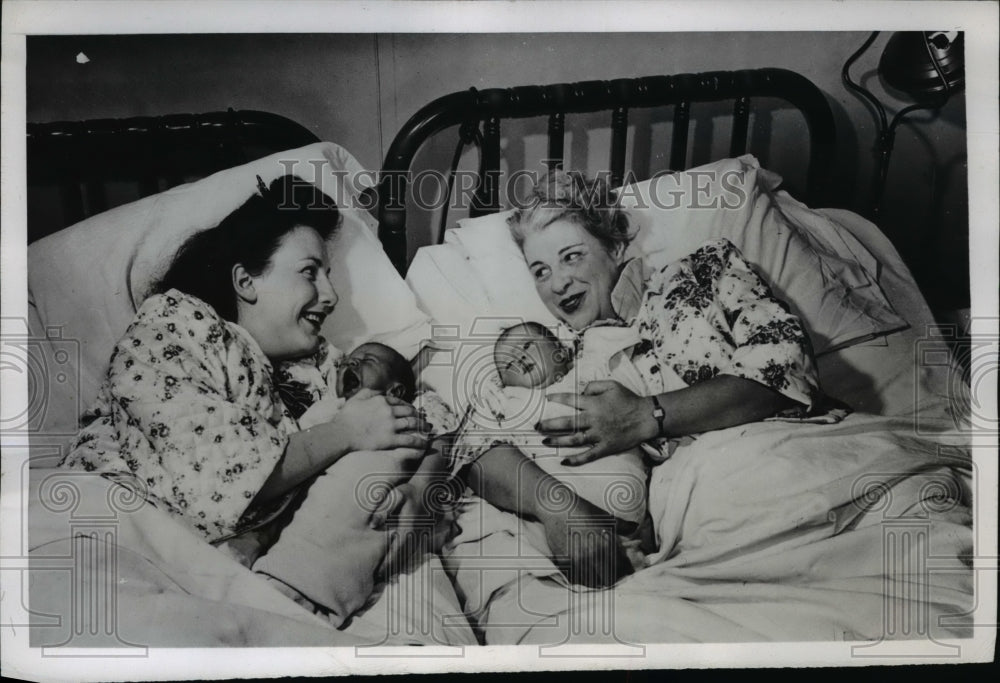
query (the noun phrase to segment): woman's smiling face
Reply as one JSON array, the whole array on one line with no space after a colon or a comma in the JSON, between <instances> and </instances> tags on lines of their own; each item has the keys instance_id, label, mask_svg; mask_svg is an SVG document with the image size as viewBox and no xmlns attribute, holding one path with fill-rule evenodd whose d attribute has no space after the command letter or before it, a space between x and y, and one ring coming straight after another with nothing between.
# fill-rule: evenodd
<instances>
[{"instance_id":1,"label":"woman's smiling face","mask_svg":"<svg viewBox=\"0 0 1000 683\"><path fill-rule=\"evenodd\" d=\"M583 227L568 219L563 218L527 235L524 240L522 250L540 297L550 311L574 329L581 330L595 321L614 318L615 314L611 304L611 292L616 283L624 249L615 254L608 252L600 242Z\"/></svg>"},{"instance_id":2,"label":"woman's smiling face","mask_svg":"<svg viewBox=\"0 0 1000 683\"><path fill-rule=\"evenodd\" d=\"M338 299L329 279L330 268L323 240L314 229L302 226L286 234L271 257L269 265L260 275L250 276L254 299L252 303L240 302L238 323L248 330L271 360L283 360L307 355L316 351L319 345L320 331L325 318L333 309Z\"/></svg>"}]
</instances>

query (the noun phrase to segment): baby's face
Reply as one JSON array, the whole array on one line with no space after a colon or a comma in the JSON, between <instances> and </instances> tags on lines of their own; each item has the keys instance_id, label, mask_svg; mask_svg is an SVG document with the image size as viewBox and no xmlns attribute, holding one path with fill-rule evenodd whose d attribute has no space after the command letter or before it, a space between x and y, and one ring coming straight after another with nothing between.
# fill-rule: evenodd
<instances>
[{"instance_id":1,"label":"baby's face","mask_svg":"<svg viewBox=\"0 0 1000 683\"><path fill-rule=\"evenodd\" d=\"M495 345L494 358L503 385L531 388L546 387L559 380L569 372L571 365L567 351L558 343L539 334L515 331Z\"/></svg>"},{"instance_id":2,"label":"baby's face","mask_svg":"<svg viewBox=\"0 0 1000 683\"><path fill-rule=\"evenodd\" d=\"M402 385L398 378L394 377L391 370L392 364L392 350L377 344L361 344L344 358L338 367L336 391L338 396L349 399L363 387L382 393L390 393L395 385Z\"/></svg>"}]
</instances>

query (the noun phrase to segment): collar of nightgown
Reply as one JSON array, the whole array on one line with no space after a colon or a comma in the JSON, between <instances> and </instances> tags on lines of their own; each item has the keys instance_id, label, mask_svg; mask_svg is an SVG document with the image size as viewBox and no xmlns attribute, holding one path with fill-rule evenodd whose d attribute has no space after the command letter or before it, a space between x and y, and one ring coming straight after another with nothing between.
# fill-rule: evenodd
<instances>
[{"instance_id":1,"label":"collar of nightgown","mask_svg":"<svg viewBox=\"0 0 1000 683\"><path fill-rule=\"evenodd\" d=\"M619 278L612 291L611 296L612 307L619 319L626 321L630 324L638 313L642 303L648 277L647 267L644 260L640 258L632 258L623 265Z\"/></svg>"},{"instance_id":2,"label":"collar of nightgown","mask_svg":"<svg viewBox=\"0 0 1000 683\"><path fill-rule=\"evenodd\" d=\"M618 280L611 292L611 301L612 307L617 317L597 320L580 330L574 330L560 320L559 326L568 331L578 344L587 330L597 327L623 327L630 326L633 320L638 313L642 304L647 276L647 268L642 258L632 258L622 266Z\"/></svg>"}]
</instances>

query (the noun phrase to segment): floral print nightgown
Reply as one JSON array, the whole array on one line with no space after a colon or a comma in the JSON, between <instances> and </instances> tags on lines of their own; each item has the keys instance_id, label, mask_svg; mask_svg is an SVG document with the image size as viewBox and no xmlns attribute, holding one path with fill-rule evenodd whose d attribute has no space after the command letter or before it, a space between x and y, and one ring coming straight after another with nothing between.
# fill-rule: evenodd
<instances>
[{"instance_id":1,"label":"floral print nightgown","mask_svg":"<svg viewBox=\"0 0 1000 683\"><path fill-rule=\"evenodd\" d=\"M174 290L147 298L113 352L108 372L90 416L94 420L83 430L61 466L105 473L112 477L121 472L146 489L148 499L180 517L211 541L234 532L252 500L284 453L289 435L299 427L275 390L271 363L245 329L226 321L201 300ZM338 352L325 343L313 358L316 386L324 386Z\"/></svg>"},{"instance_id":2,"label":"floral print nightgown","mask_svg":"<svg viewBox=\"0 0 1000 683\"><path fill-rule=\"evenodd\" d=\"M670 389L661 370L670 367L688 386L722 375L733 375L759 382L793 399L798 405L776 416L781 419L826 422L839 420L843 412L830 411L819 387L810 341L800 320L777 298L730 241L721 238L707 242L688 256L657 269L639 258L627 263L612 294L612 303L621 320L597 321L593 326L624 325L635 327L642 341L633 350L632 361L646 383L649 394L660 394ZM457 465L474 460L491 446L481 439L460 440L454 453ZM666 458L671 451L665 438L652 445ZM579 331L561 330L577 338L576 356L580 356L582 336ZM505 439L497 438L491 444L507 443Z\"/></svg>"},{"instance_id":3,"label":"floral print nightgown","mask_svg":"<svg viewBox=\"0 0 1000 683\"><path fill-rule=\"evenodd\" d=\"M90 421L60 466L97 472L143 488L147 499L183 519L210 541L219 541L275 518L296 495L294 491L264 507L248 512L247 508L285 452L289 434L300 430L297 420L311 404L334 392L337 364L344 354L324 340L314 355L273 365L244 328L219 318L214 309L197 298L173 290L146 300L112 354L109 369L95 404L89 412ZM458 420L447 405L434 392L423 392L414 403L438 435L456 429Z\"/></svg>"}]
</instances>

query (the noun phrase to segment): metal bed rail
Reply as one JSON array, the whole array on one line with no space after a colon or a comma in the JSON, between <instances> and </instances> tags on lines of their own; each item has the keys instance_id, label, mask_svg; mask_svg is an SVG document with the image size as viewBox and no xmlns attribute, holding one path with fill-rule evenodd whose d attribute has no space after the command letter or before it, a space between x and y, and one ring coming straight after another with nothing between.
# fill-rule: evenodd
<instances>
[{"instance_id":1,"label":"metal bed rail","mask_svg":"<svg viewBox=\"0 0 1000 683\"><path fill-rule=\"evenodd\" d=\"M835 127L832 111L823 93L808 79L790 70L762 69L673 75L484 90L471 89L446 95L428 104L411 117L394 138L383 163L379 180L378 201L379 237L389 257L401 273L405 272L407 261L405 201L409 170L420 147L433 135L451 126L460 126L461 143L476 142L480 152L479 176L472 205L472 216L499 211L501 120L548 116L548 163L559 166L564 158L565 115L609 110L611 128L610 181L618 185L624 180L629 109L673 105L673 130L670 149L670 169L687 169L688 134L692 103L733 100L733 123L729 149L730 157L746 153L752 97L781 98L803 113L809 132L809 159L804 200L808 203L824 202L835 153Z\"/></svg>"},{"instance_id":2,"label":"metal bed rail","mask_svg":"<svg viewBox=\"0 0 1000 683\"><path fill-rule=\"evenodd\" d=\"M319 138L305 127L283 116L263 111L229 109L223 112L44 123L28 123L27 128L27 179L29 187L52 186L57 187L62 215L62 225L35 226L29 218L29 242L113 207L114 203L109 196L109 184L116 181L136 183L138 198L150 195L230 167L249 162L271 153L317 142Z\"/></svg>"}]
</instances>

